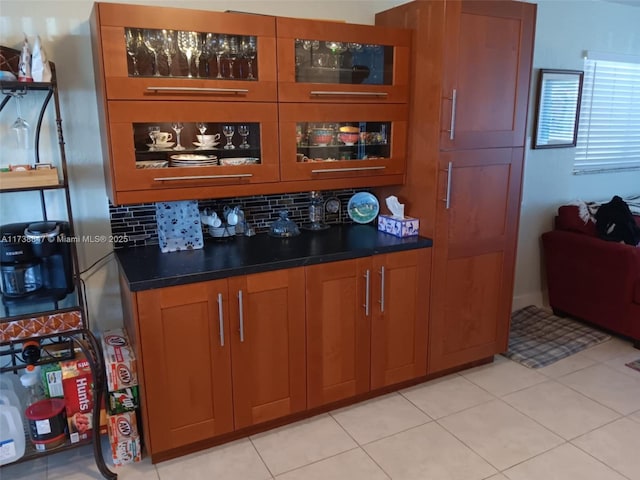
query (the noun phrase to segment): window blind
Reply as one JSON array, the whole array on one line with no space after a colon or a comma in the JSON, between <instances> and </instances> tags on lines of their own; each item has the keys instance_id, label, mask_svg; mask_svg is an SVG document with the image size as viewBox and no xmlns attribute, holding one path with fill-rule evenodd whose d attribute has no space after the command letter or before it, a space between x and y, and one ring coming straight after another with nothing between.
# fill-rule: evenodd
<instances>
[{"instance_id":1,"label":"window blind","mask_svg":"<svg viewBox=\"0 0 640 480\"><path fill-rule=\"evenodd\" d=\"M584 82L574 168L574 174L594 173L640 169L640 64L627 61L615 61L608 59L586 58L584 66Z\"/></svg>"}]
</instances>

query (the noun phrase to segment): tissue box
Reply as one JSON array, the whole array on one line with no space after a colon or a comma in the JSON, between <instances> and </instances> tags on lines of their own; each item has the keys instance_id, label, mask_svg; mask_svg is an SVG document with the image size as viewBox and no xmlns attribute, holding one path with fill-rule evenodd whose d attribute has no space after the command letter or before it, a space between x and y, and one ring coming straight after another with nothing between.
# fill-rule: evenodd
<instances>
[{"instance_id":1,"label":"tissue box","mask_svg":"<svg viewBox=\"0 0 640 480\"><path fill-rule=\"evenodd\" d=\"M418 218L406 217L402 219L396 218L390 215L384 215L382 214L378 216L378 230L399 237L404 237L417 236L419 232L419 222Z\"/></svg>"}]
</instances>

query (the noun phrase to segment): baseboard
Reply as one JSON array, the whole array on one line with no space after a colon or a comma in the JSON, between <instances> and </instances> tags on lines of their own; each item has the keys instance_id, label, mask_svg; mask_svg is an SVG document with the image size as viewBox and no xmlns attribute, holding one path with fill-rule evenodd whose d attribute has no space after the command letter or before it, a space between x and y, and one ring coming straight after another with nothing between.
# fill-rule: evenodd
<instances>
[{"instance_id":1,"label":"baseboard","mask_svg":"<svg viewBox=\"0 0 640 480\"><path fill-rule=\"evenodd\" d=\"M515 311L530 305L534 305L542 307L548 306L545 296L543 296L542 292L535 292L521 295L517 295L513 297L512 307L512 311Z\"/></svg>"}]
</instances>

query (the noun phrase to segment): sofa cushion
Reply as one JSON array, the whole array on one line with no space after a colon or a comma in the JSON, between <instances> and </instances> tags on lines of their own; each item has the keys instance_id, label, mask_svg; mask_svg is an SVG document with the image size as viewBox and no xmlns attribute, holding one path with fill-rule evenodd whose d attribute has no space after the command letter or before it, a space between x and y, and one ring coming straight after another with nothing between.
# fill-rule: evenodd
<instances>
[{"instance_id":1,"label":"sofa cushion","mask_svg":"<svg viewBox=\"0 0 640 480\"><path fill-rule=\"evenodd\" d=\"M556 219L556 229L570 231L584 234L592 236L597 236L596 226L594 222L590 220L586 221L580 218L579 209L578 205L565 205L558 208L558 215Z\"/></svg>"}]
</instances>

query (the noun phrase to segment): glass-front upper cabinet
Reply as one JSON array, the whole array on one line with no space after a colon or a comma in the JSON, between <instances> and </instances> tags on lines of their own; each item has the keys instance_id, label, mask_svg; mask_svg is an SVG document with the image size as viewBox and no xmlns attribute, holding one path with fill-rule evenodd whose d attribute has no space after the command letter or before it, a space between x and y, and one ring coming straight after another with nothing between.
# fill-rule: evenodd
<instances>
[{"instance_id":1,"label":"glass-front upper cabinet","mask_svg":"<svg viewBox=\"0 0 640 480\"><path fill-rule=\"evenodd\" d=\"M110 111L109 145L115 203L133 203L240 195L251 190L251 184L279 181L277 130L277 106L270 103L242 103L238 104L201 102L153 102L131 101L127 102L111 102Z\"/></svg>"},{"instance_id":2,"label":"glass-front upper cabinet","mask_svg":"<svg viewBox=\"0 0 640 480\"><path fill-rule=\"evenodd\" d=\"M348 102L403 103L407 101L408 93L410 34L409 30L329 22L322 22L278 17L277 24L279 100L286 102Z\"/></svg>"},{"instance_id":3,"label":"glass-front upper cabinet","mask_svg":"<svg viewBox=\"0 0 640 480\"><path fill-rule=\"evenodd\" d=\"M341 178L380 177L381 182L371 182L370 186L403 181L386 177L404 174L406 165L407 105L362 105L356 109L342 105L315 105L311 110L308 104L279 104L280 126L280 155L282 180L323 180Z\"/></svg>"},{"instance_id":4,"label":"glass-front upper cabinet","mask_svg":"<svg viewBox=\"0 0 640 480\"><path fill-rule=\"evenodd\" d=\"M227 101L276 101L276 64L275 21L273 17L233 13L226 13L152 6L143 6L96 3L92 18L92 35L97 78L109 99L172 99Z\"/></svg>"}]
</instances>

